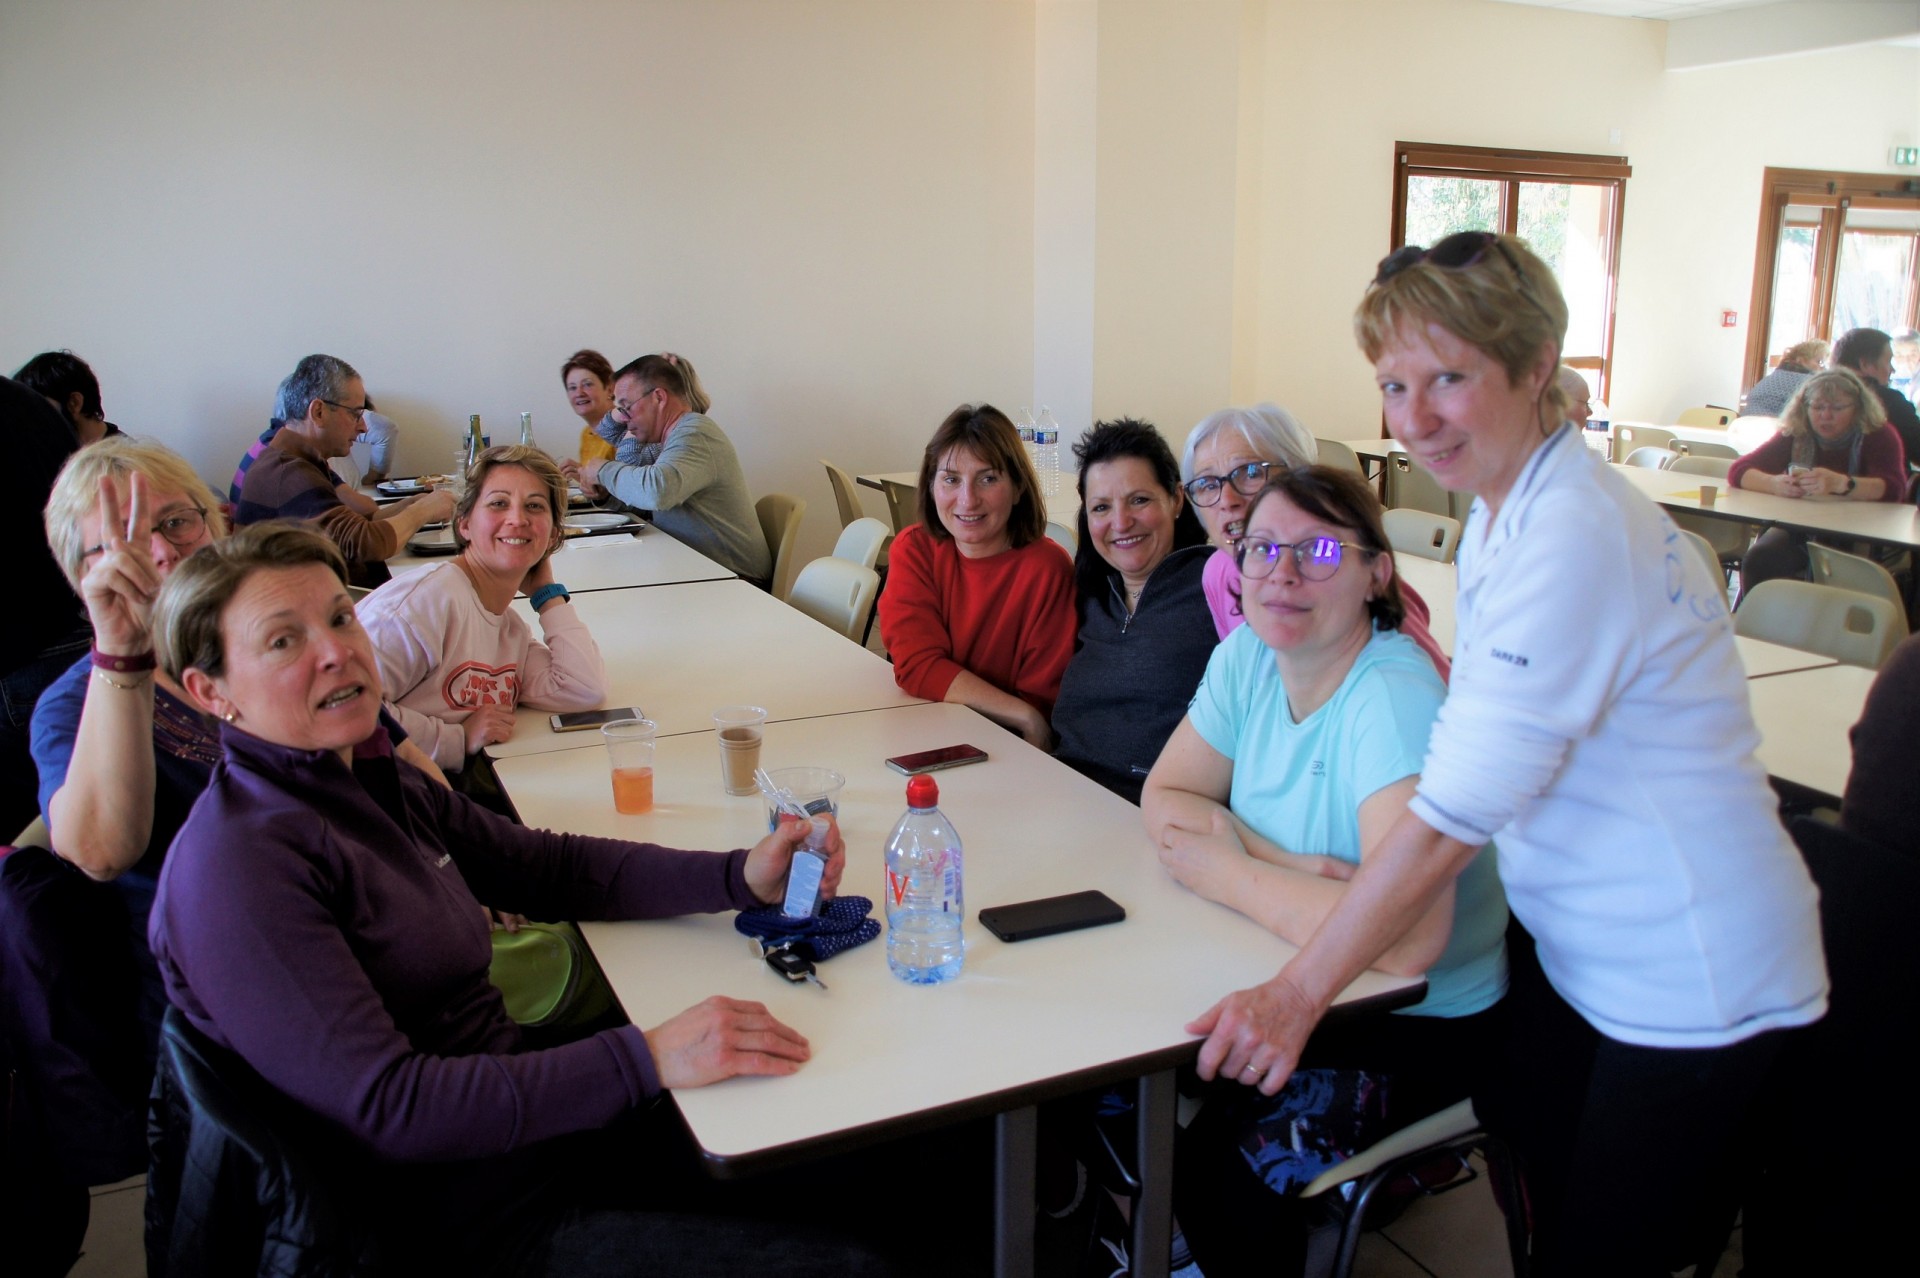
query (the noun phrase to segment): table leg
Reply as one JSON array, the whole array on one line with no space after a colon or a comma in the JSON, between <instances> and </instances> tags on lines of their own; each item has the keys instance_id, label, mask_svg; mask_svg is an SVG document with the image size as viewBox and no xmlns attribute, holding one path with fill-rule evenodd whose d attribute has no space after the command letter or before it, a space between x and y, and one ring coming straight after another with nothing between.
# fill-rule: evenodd
<instances>
[{"instance_id":1,"label":"table leg","mask_svg":"<svg viewBox=\"0 0 1920 1278\"><path fill-rule=\"evenodd\" d=\"M1171 1248L1173 1160L1177 1102L1174 1072L1170 1070L1144 1076L1137 1084L1136 1115L1136 1143L1141 1189L1132 1220L1131 1273L1137 1278L1167 1278Z\"/></svg>"},{"instance_id":2,"label":"table leg","mask_svg":"<svg viewBox=\"0 0 1920 1278\"><path fill-rule=\"evenodd\" d=\"M998 1114L995 1121L996 1167L995 1171L994 1268L995 1278L1034 1278L1034 1234L1036 1203L1037 1111L1033 1106Z\"/></svg>"}]
</instances>

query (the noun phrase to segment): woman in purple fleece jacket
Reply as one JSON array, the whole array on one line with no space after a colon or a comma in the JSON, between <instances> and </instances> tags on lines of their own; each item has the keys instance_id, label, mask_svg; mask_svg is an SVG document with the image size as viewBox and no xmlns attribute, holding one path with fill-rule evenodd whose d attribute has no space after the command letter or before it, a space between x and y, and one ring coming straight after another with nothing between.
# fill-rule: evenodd
<instances>
[{"instance_id":1,"label":"woman in purple fleece jacket","mask_svg":"<svg viewBox=\"0 0 1920 1278\"><path fill-rule=\"evenodd\" d=\"M645 1196L610 1210L588 1208L563 1173L583 1162L578 1141L555 1158L555 1140L619 1124L665 1089L697 1087L739 1074L791 1074L809 1057L807 1040L755 1003L715 997L647 1031L628 1025L559 1047L529 1052L487 975L491 944L475 895L539 918L643 918L743 908L777 900L803 826L788 823L751 849L709 853L529 830L497 817L396 763L380 719L380 685L369 641L356 620L338 551L324 537L290 524L252 526L176 568L155 606L157 659L203 709L221 719L224 756L174 844L162 875L150 933L169 997L199 1031L241 1056L274 1087L339 1129L370 1154L367 1202L399 1252L525 1272L685 1272L689 1247L723 1273L736 1243L779 1272L863 1272L862 1260L831 1244L793 1247L792 1232L765 1222L649 1213ZM630 1163L666 1162L670 1152L636 1143L629 1129L620 1154ZM836 885L845 857L836 831L826 884Z\"/></svg>"}]
</instances>

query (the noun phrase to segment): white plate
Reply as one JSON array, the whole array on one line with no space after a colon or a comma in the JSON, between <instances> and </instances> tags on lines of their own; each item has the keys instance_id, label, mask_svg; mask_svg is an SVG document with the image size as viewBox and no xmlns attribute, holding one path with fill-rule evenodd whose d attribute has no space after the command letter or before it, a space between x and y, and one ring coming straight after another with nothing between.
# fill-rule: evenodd
<instances>
[{"instance_id":1,"label":"white plate","mask_svg":"<svg viewBox=\"0 0 1920 1278\"><path fill-rule=\"evenodd\" d=\"M429 485L419 479L386 480L376 485L376 491L387 495L400 496L419 494L428 491Z\"/></svg>"},{"instance_id":2,"label":"white plate","mask_svg":"<svg viewBox=\"0 0 1920 1278\"><path fill-rule=\"evenodd\" d=\"M637 524L637 520L629 514L610 512L584 512L567 516L564 522L567 529L596 530L619 528Z\"/></svg>"},{"instance_id":3,"label":"white plate","mask_svg":"<svg viewBox=\"0 0 1920 1278\"><path fill-rule=\"evenodd\" d=\"M407 542L407 549L418 554L444 554L453 553L457 550L451 528L443 526L437 529L420 531Z\"/></svg>"}]
</instances>

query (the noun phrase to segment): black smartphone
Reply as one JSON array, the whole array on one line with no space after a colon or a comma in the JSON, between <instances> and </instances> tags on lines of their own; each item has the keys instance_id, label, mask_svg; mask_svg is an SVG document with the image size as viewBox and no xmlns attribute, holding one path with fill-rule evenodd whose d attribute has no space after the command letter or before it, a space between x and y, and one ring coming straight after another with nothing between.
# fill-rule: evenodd
<instances>
[{"instance_id":1,"label":"black smartphone","mask_svg":"<svg viewBox=\"0 0 1920 1278\"><path fill-rule=\"evenodd\" d=\"M626 707L585 711L556 713L550 715L551 730L556 733L595 730L608 723L619 721L637 720L643 717L639 709L634 707Z\"/></svg>"},{"instance_id":2,"label":"black smartphone","mask_svg":"<svg viewBox=\"0 0 1920 1278\"><path fill-rule=\"evenodd\" d=\"M963 744L889 758L884 761L889 768L904 775L916 775L984 761L989 757L986 752L971 745Z\"/></svg>"},{"instance_id":3,"label":"black smartphone","mask_svg":"<svg viewBox=\"0 0 1920 1278\"><path fill-rule=\"evenodd\" d=\"M1012 942L1124 921L1125 909L1098 890L1080 892L985 909L979 911L978 920L991 932L1003 941Z\"/></svg>"}]
</instances>

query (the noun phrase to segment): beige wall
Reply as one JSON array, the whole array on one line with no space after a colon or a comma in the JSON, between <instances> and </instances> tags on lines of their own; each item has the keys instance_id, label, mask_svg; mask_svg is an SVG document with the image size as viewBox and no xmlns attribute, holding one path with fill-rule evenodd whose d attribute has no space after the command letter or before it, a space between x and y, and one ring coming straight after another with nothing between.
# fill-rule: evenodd
<instances>
[{"instance_id":1,"label":"beige wall","mask_svg":"<svg viewBox=\"0 0 1920 1278\"><path fill-rule=\"evenodd\" d=\"M879 0L621 2L156 0L0 0L0 362L8 371L37 350L70 345L96 365L112 419L175 444L210 477L223 477L268 416L273 389L302 353L324 349L357 364L379 403L403 424L402 463L442 470L468 412L481 412L500 437L528 409L543 443L558 447L578 434L559 387L558 363L581 344L622 359L665 348L693 357L757 489L789 488L814 503L804 547L823 554L838 528L818 456L861 470L907 465L940 417L965 398L1024 403L1033 381L1033 13L1030 5Z\"/></svg>"},{"instance_id":2,"label":"beige wall","mask_svg":"<svg viewBox=\"0 0 1920 1278\"><path fill-rule=\"evenodd\" d=\"M299 355L320 348L353 360L406 429L402 464L438 469L471 410L504 431L527 408L548 444L574 438L555 368L580 343L619 358L664 347L695 358L757 489L788 488L813 503L802 551L823 554L837 525L816 456L864 470L909 467L937 419L958 400L1091 402L1091 413L1147 415L1174 437L1219 405L1274 397L1328 436L1372 433L1379 419L1369 371L1351 344L1348 315L1386 244L1395 139L1626 154L1631 158L1617 340L1616 414L1647 419L1736 394L1745 328L1719 329L1720 308L1746 309L1764 165L1881 170L1888 145L1920 137L1920 49L1871 48L1678 74L1664 70L1665 25L1466 0L1038 0L902 0L411 0L404 4L348 0L0 0L0 366L69 345L96 363L114 420L173 442L217 479L266 417L273 388Z\"/></svg>"}]
</instances>

